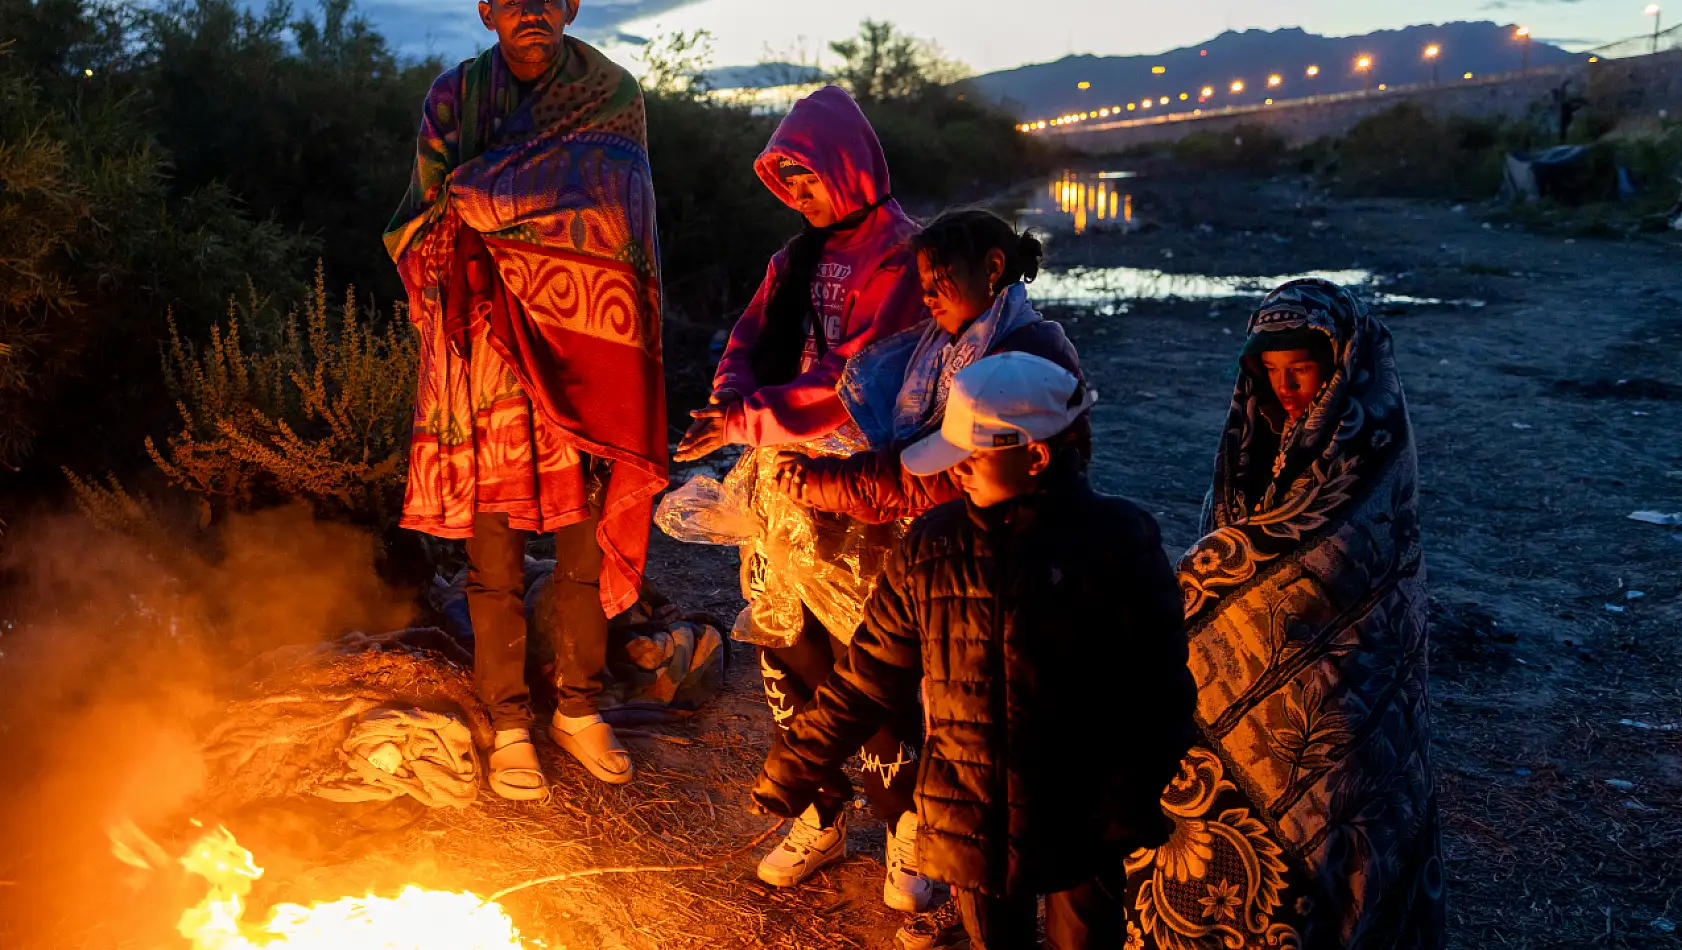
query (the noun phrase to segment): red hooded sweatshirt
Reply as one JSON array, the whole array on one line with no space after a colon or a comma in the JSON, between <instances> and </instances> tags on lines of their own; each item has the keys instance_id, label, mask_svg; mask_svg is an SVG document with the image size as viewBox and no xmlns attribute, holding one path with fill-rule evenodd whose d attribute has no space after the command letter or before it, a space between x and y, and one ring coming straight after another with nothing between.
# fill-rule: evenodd
<instances>
[{"instance_id":1,"label":"red hooded sweatshirt","mask_svg":"<svg viewBox=\"0 0 1682 950\"><path fill-rule=\"evenodd\" d=\"M727 436L731 442L758 447L802 441L827 435L850 418L834 391L847 360L874 341L908 327L926 317L915 260L907 245L919 227L889 198L853 230L837 232L827 242L812 289L814 304L823 321L829 349L820 359L809 333L800 375L786 385L759 387L750 368L750 354L764 324L766 306L785 264L785 251L776 253L753 300L735 326L714 378L714 395L731 393L742 398L727 412ZM837 220L872 205L890 193L889 173L878 138L855 102L842 89L830 85L797 102L754 165L762 181L787 205L794 203L777 170L784 157L811 170L825 184Z\"/></svg>"}]
</instances>

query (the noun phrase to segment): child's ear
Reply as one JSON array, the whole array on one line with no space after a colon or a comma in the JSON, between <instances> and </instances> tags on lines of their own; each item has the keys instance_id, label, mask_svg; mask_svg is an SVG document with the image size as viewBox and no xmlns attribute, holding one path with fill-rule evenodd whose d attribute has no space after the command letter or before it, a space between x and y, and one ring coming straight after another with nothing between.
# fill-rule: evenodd
<instances>
[{"instance_id":1,"label":"child's ear","mask_svg":"<svg viewBox=\"0 0 1682 950\"><path fill-rule=\"evenodd\" d=\"M1007 264L1006 254L998 248L993 248L988 252L985 262L985 271L990 292L997 294L1002 291L1000 284L1003 278Z\"/></svg>"},{"instance_id":2,"label":"child's ear","mask_svg":"<svg viewBox=\"0 0 1682 950\"><path fill-rule=\"evenodd\" d=\"M1043 442L1036 441L1028 445L1027 449L1031 457L1028 471L1030 476L1038 476L1048 469L1052 460L1052 452L1050 446Z\"/></svg>"}]
</instances>

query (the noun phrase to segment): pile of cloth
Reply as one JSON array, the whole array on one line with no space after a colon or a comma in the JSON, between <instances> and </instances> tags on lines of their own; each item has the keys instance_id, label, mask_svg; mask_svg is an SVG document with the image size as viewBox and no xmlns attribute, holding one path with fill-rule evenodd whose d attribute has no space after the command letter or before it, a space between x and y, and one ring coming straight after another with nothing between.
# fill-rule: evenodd
<instances>
[{"instance_id":1,"label":"pile of cloth","mask_svg":"<svg viewBox=\"0 0 1682 950\"><path fill-rule=\"evenodd\" d=\"M342 770L336 777L328 776L312 790L316 796L339 802L389 801L406 794L430 807L465 807L477 799L478 765L471 733L461 719L446 713L412 709L381 708L368 713L351 730L341 745Z\"/></svg>"},{"instance_id":2,"label":"pile of cloth","mask_svg":"<svg viewBox=\"0 0 1682 950\"><path fill-rule=\"evenodd\" d=\"M372 636L354 632L315 646L288 646L262 655L230 679L238 686L208 731L203 745L212 807L225 811L263 800L313 795L340 801L386 801L406 794L429 805L466 805L474 799L478 774L474 746L489 747L493 734L488 714L473 692L470 656L450 634L438 628L415 628Z\"/></svg>"},{"instance_id":3,"label":"pile of cloth","mask_svg":"<svg viewBox=\"0 0 1682 950\"><path fill-rule=\"evenodd\" d=\"M493 727L472 683L473 644L463 570L450 582L440 580L430 594L446 626L414 628L375 635L353 632L320 644L287 646L264 654L230 677L230 698L207 729L203 748L209 771L204 809L227 812L256 802L304 796L348 803L380 803L409 798L429 807L465 807L477 799L482 765L478 751L493 745ZM723 687L729 647L718 618L685 611L648 585L633 606L612 620L602 713L617 725L686 719ZM540 624L528 626L528 674L537 706L553 702L553 647ZM554 562L527 559L527 621L551 594Z\"/></svg>"}]
</instances>

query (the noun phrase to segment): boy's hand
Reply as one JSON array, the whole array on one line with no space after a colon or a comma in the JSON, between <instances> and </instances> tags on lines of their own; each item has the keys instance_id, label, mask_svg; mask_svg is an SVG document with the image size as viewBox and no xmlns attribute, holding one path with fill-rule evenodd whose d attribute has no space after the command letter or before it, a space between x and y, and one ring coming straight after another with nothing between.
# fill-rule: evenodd
<instances>
[{"instance_id":1,"label":"boy's hand","mask_svg":"<svg viewBox=\"0 0 1682 950\"><path fill-rule=\"evenodd\" d=\"M775 459L775 483L778 490L798 503L804 504L809 458L803 454L794 452L780 452Z\"/></svg>"}]
</instances>

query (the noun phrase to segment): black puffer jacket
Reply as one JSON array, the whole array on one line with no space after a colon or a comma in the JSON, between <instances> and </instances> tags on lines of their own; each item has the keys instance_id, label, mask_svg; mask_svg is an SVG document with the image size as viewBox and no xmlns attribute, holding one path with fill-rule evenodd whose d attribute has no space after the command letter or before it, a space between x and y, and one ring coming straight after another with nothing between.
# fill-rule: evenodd
<instances>
[{"instance_id":1,"label":"black puffer jacket","mask_svg":"<svg viewBox=\"0 0 1682 950\"><path fill-rule=\"evenodd\" d=\"M795 815L813 800L818 784L894 711L915 702L921 679L929 731L917 786L921 872L955 886L1000 895L1057 892L1086 882L1136 848L1162 845L1170 828L1158 802L1193 739L1195 686L1188 669L1181 594L1153 519L1130 502L1093 493L1083 476L1064 476L1037 493L987 510L960 501L938 507L916 522L890 559L848 653L770 759L754 789L755 799L774 813Z\"/></svg>"}]
</instances>

